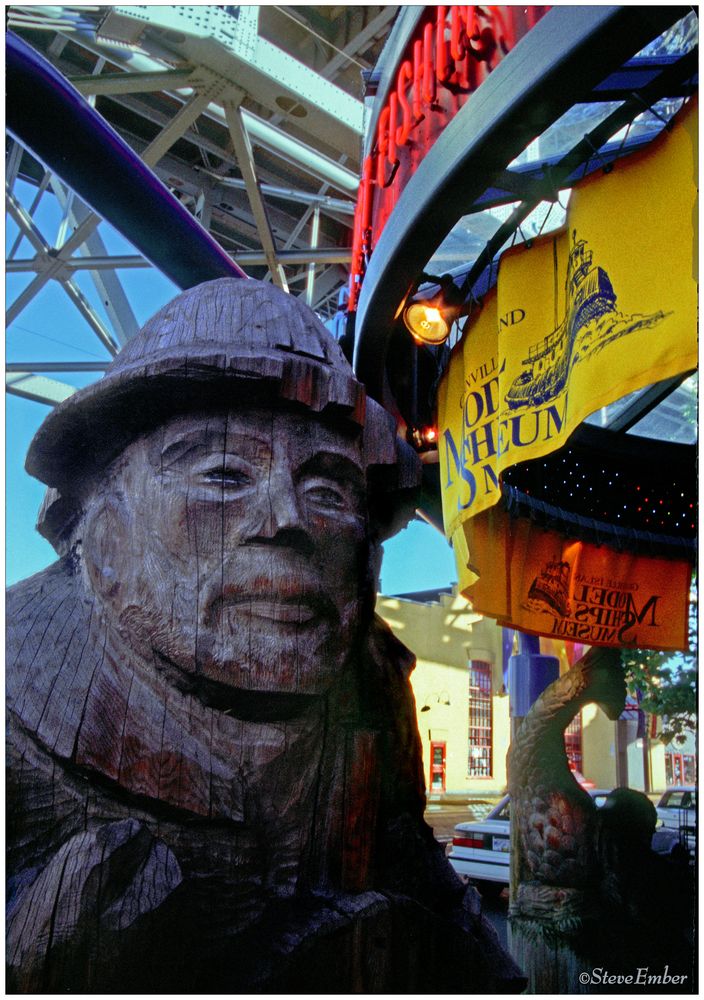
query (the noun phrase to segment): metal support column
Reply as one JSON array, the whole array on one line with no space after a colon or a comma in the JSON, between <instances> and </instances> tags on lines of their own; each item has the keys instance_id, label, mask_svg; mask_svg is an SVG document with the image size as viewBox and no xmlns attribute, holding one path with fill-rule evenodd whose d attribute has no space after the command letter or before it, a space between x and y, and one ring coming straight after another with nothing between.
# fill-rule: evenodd
<instances>
[{"instance_id":1,"label":"metal support column","mask_svg":"<svg viewBox=\"0 0 704 1000\"><path fill-rule=\"evenodd\" d=\"M142 152L142 159L149 166L153 167L186 132L206 109L210 103L225 87L225 81L219 81L214 85L206 88L200 92L195 92L163 130Z\"/></svg>"},{"instance_id":2,"label":"metal support column","mask_svg":"<svg viewBox=\"0 0 704 1000\"><path fill-rule=\"evenodd\" d=\"M315 279L315 262L311 261L308 266L307 280L306 285L306 302L308 306L312 307L313 303L314 285ZM320 217L320 208L316 205L314 212L311 234L311 250L315 250L318 244Z\"/></svg>"},{"instance_id":3,"label":"metal support column","mask_svg":"<svg viewBox=\"0 0 704 1000\"><path fill-rule=\"evenodd\" d=\"M620 717L616 723L616 783L617 787L628 787L629 776L628 759L628 721Z\"/></svg>"},{"instance_id":4,"label":"metal support column","mask_svg":"<svg viewBox=\"0 0 704 1000\"><path fill-rule=\"evenodd\" d=\"M19 142L14 140L12 144L6 167L6 184L7 188L11 193L14 189L14 184L18 174L23 153L23 149Z\"/></svg>"},{"instance_id":5,"label":"metal support column","mask_svg":"<svg viewBox=\"0 0 704 1000\"><path fill-rule=\"evenodd\" d=\"M518 631L518 652L509 658L509 685L511 728L512 739L531 706L548 685L559 677L559 661L556 657L540 654L539 638Z\"/></svg>"},{"instance_id":6,"label":"metal support column","mask_svg":"<svg viewBox=\"0 0 704 1000\"><path fill-rule=\"evenodd\" d=\"M652 790L652 779L650 755L649 720L649 715L644 712L644 723L642 741L642 750L644 793L648 796Z\"/></svg>"},{"instance_id":7,"label":"metal support column","mask_svg":"<svg viewBox=\"0 0 704 1000\"><path fill-rule=\"evenodd\" d=\"M66 272L66 261L86 240L94 230L100 220L96 215L88 215L60 250L52 250L26 211L11 193L7 192L6 199L8 211L38 252L37 256L38 274L9 307L6 314L6 326L10 325L49 280L54 279L60 282L71 299L102 342L113 355L120 349L114 338L73 280Z\"/></svg>"},{"instance_id":8,"label":"metal support column","mask_svg":"<svg viewBox=\"0 0 704 1000\"><path fill-rule=\"evenodd\" d=\"M99 274L97 270L91 271L91 278L103 303L120 345L124 345L127 341L138 332L139 324L137 320L117 274L112 269L102 268ZM71 198L69 193L56 177L51 180L52 190L67 214L70 225L80 226L92 214L87 206L75 197ZM96 229L88 237L79 251L83 257L94 257L99 259L108 257L107 249L99 233Z\"/></svg>"},{"instance_id":9,"label":"metal support column","mask_svg":"<svg viewBox=\"0 0 704 1000\"><path fill-rule=\"evenodd\" d=\"M283 270L277 258L277 252L265 205L259 189L254 167L252 150L248 135L243 125L239 101L229 99L224 102L224 109L238 164L244 178L251 209L253 213L273 283L288 292L288 287Z\"/></svg>"}]
</instances>

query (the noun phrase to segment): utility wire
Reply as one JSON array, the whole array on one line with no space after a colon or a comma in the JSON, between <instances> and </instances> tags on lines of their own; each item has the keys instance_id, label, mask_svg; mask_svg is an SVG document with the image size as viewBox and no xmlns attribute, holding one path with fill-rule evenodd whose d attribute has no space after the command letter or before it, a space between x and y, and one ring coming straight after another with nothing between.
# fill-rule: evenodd
<instances>
[{"instance_id":1,"label":"utility wire","mask_svg":"<svg viewBox=\"0 0 704 1000\"><path fill-rule=\"evenodd\" d=\"M70 349L81 353L86 354L99 360L109 360L95 353L63 341L27 328L14 322L8 330L10 332L16 329Z\"/></svg>"}]
</instances>

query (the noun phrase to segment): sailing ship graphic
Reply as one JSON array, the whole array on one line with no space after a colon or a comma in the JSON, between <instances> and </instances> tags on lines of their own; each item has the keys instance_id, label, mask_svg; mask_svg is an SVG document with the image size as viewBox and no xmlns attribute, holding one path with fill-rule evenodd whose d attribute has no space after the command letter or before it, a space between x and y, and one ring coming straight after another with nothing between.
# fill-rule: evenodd
<instances>
[{"instance_id":1,"label":"sailing ship graphic","mask_svg":"<svg viewBox=\"0 0 704 1000\"><path fill-rule=\"evenodd\" d=\"M540 405L555 399L565 387L571 370L575 364L600 351L610 342L631 333L656 326L669 314L659 311L650 315L634 314L626 315L616 310L617 296L607 272L601 267L593 263L593 254L584 239L578 239L576 228L572 233L572 244L568 260L565 286L566 312L562 321L553 331L529 348L528 357L522 361L524 369L511 385L505 397L509 409Z\"/></svg>"},{"instance_id":2,"label":"sailing ship graphic","mask_svg":"<svg viewBox=\"0 0 704 1000\"><path fill-rule=\"evenodd\" d=\"M541 572L535 577L529 589L524 607L537 611L547 611L562 617L568 616L570 612L569 595L570 563L563 561L556 561L543 564Z\"/></svg>"}]
</instances>

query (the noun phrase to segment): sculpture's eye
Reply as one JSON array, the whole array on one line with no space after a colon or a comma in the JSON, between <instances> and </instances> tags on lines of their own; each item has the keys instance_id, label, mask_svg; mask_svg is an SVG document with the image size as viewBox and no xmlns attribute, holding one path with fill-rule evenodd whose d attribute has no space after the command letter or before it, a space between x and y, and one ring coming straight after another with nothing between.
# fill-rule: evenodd
<instances>
[{"instance_id":1,"label":"sculpture's eye","mask_svg":"<svg viewBox=\"0 0 704 1000\"><path fill-rule=\"evenodd\" d=\"M319 487L307 492L308 497L318 504L342 509L345 505L344 497L335 490L328 487Z\"/></svg>"},{"instance_id":2,"label":"sculpture's eye","mask_svg":"<svg viewBox=\"0 0 704 1000\"><path fill-rule=\"evenodd\" d=\"M330 482L313 481L305 486L305 497L307 502L323 510L338 511L349 511L352 505L345 489Z\"/></svg>"},{"instance_id":3,"label":"sculpture's eye","mask_svg":"<svg viewBox=\"0 0 704 1000\"><path fill-rule=\"evenodd\" d=\"M203 471L201 474L202 479L209 484L221 486L226 489L241 488L251 485L251 477L243 470L219 466Z\"/></svg>"}]
</instances>

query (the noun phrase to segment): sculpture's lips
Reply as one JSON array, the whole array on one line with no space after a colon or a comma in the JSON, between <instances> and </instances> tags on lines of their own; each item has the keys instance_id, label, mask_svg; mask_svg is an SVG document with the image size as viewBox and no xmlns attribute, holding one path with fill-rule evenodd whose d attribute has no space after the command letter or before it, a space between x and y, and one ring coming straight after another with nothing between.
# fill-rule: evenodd
<instances>
[{"instance_id":1,"label":"sculpture's lips","mask_svg":"<svg viewBox=\"0 0 704 1000\"><path fill-rule=\"evenodd\" d=\"M244 613L254 617L263 618L274 622L300 624L304 624L318 617L318 613L311 604L296 600L281 601L274 598L267 599L257 598L235 602L225 602L223 607L236 607L239 613Z\"/></svg>"},{"instance_id":2,"label":"sculpture's lips","mask_svg":"<svg viewBox=\"0 0 704 1000\"><path fill-rule=\"evenodd\" d=\"M213 612L230 615L236 620L244 616L284 625L305 625L314 623L323 617L329 617L330 611L329 602L323 593L316 589L304 589L286 593L271 591L253 593L249 592L226 593L213 603Z\"/></svg>"}]
</instances>

